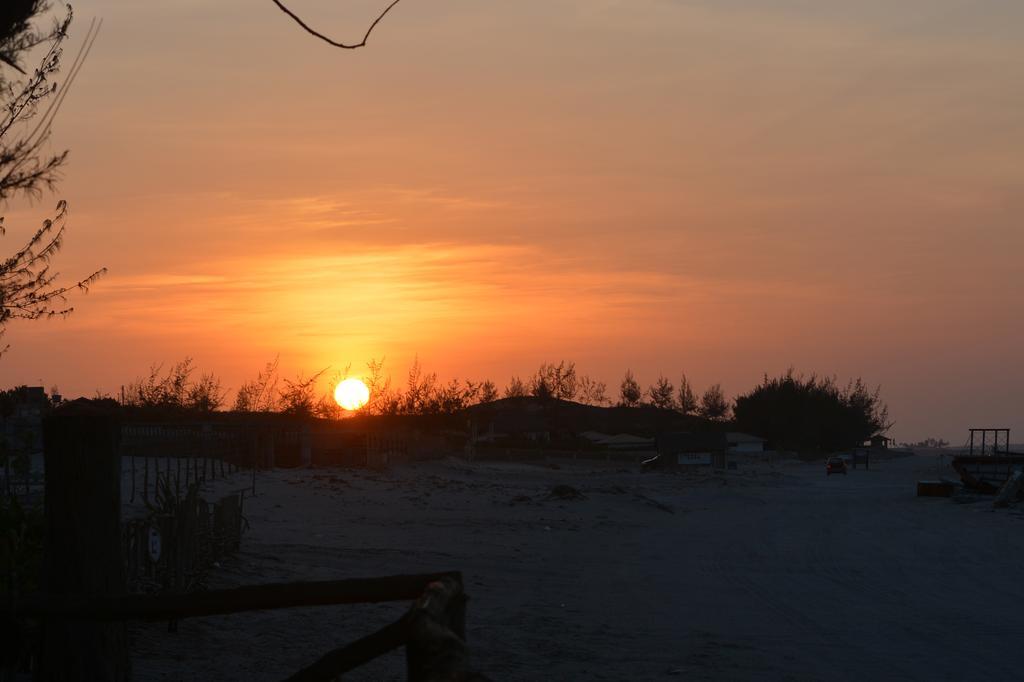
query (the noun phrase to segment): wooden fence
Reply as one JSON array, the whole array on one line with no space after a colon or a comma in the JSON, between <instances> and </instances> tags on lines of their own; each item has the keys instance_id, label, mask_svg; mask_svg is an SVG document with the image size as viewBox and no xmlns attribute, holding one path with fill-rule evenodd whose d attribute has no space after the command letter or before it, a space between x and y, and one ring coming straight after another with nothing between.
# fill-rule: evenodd
<instances>
[{"instance_id":1,"label":"wooden fence","mask_svg":"<svg viewBox=\"0 0 1024 682\"><path fill-rule=\"evenodd\" d=\"M129 592L160 592L181 594L197 589L211 566L238 550L245 523L242 513L245 491L228 494L211 505L194 492L180 499L172 499L172 507L167 512L124 521L122 533L122 546L126 572L126 587Z\"/></svg>"},{"instance_id":2,"label":"wooden fence","mask_svg":"<svg viewBox=\"0 0 1024 682\"><path fill-rule=\"evenodd\" d=\"M259 432L247 433L243 428L205 423L135 423L121 424L118 449L122 466L122 494L133 504L138 497L145 505L142 516L123 520L122 545L126 574L126 588L132 592L155 592L184 593L200 587L205 573L214 563L238 548L244 523L242 509L246 492L255 493L256 472L263 439ZM238 482L246 485L210 504L198 493L206 483L230 477L238 478Z\"/></svg>"},{"instance_id":3,"label":"wooden fence","mask_svg":"<svg viewBox=\"0 0 1024 682\"><path fill-rule=\"evenodd\" d=\"M236 546L241 528L241 494L234 502L225 497L211 507L198 498L195 482L179 497L165 475L160 499L175 501L171 514L154 516L148 524L121 524L122 428L118 414L87 406L78 410L58 411L44 422L46 469L45 551L40 593L10 596L7 609L0 612L0 625L7 643L32 652L34 680L101 680L127 682L131 670L126 620L169 620L279 608L415 600L411 608L387 627L333 650L289 678L302 682L329 681L383 654L405 646L409 680L484 680L469 670L465 634L465 596L460 573L451 573L252 586L203 592L129 594L129 576L146 576L145 561L155 566L151 576L159 584L159 562L183 564L177 575L185 580L199 569L200 561ZM27 656L6 650L0 660L0 678ZM159 551L154 551L153 530L159 534ZM164 538L172 538L173 549L164 548Z\"/></svg>"},{"instance_id":4,"label":"wooden fence","mask_svg":"<svg viewBox=\"0 0 1024 682\"><path fill-rule=\"evenodd\" d=\"M248 432L241 427L207 424L147 424L134 423L122 425L119 449L125 463L123 474L127 479L125 492L131 504L140 499L147 503L154 499L156 492L168 484L172 486L176 497L181 498L191 486L200 486L211 480L222 479L247 469L251 475L254 488L256 469L267 465L260 456L265 453L268 435L258 432Z\"/></svg>"}]
</instances>

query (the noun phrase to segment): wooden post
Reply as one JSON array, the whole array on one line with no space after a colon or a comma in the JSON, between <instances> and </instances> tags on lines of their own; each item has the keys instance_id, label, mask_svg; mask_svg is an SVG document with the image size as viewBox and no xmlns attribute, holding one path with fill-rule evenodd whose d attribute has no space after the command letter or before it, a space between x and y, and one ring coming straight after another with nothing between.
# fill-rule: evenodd
<instances>
[{"instance_id":1,"label":"wooden post","mask_svg":"<svg viewBox=\"0 0 1024 682\"><path fill-rule=\"evenodd\" d=\"M447 578L430 584L410 611L409 638L406 646L407 678L411 682L428 682L439 680L474 679L468 668L468 654L465 639L465 598L460 579Z\"/></svg>"},{"instance_id":2,"label":"wooden post","mask_svg":"<svg viewBox=\"0 0 1024 682\"><path fill-rule=\"evenodd\" d=\"M46 477L45 511L46 527L45 555L42 576L43 591L53 598L95 597L119 595L125 592L125 572L121 554L119 420L111 412L80 408L62 414L59 410L44 422L44 442ZM41 653L35 676L36 681L100 680L107 682L127 681L130 675L127 630L124 623L71 622L60 618L43 619L41 631Z\"/></svg>"}]
</instances>

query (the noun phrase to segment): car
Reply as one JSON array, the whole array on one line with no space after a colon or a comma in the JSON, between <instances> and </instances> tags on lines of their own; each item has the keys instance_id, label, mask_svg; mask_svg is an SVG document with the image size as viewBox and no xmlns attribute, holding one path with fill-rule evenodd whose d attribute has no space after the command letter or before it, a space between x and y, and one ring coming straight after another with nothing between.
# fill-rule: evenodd
<instances>
[{"instance_id":1,"label":"car","mask_svg":"<svg viewBox=\"0 0 1024 682\"><path fill-rule=\"evenodd\" d=\"M827 476L840 473L846 476L847 472L846 461L838 457L832 457L827 460L826 467L826 472Z\"/></svg>"}]
</instances>

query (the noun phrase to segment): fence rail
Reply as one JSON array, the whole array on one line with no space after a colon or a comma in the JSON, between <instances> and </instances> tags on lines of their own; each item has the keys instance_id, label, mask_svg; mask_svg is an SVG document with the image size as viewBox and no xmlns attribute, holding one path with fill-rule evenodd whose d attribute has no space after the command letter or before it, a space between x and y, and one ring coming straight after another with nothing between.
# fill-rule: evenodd
<instances>
[{"instance_id":1,"label":"fence rail","mask_svg":"<svg viewBox=\"0 0 1024 682\"><path fill-rule=\"evenodd\" d=\"M120 596L30 595L17 605L14 612L15 619L110 622L130 620L156 621L241 613L255 610L415 600L411 608L394 622L367 636L331 651L287 679L291 682L327 682L397 648L406 646L408 679L415 682L430 680L487 680L470 671L465 636L465 611L467 599L459 571L435 574L403 575L329 581L271 584L180 595L130 595Z\"/></svg>"},{"instance_id":2,"label":"fence rail","mask_svg":"<svg viewBox=\"0 0 1024 682\"><path fill-rule=\"evenodd\" d=\"M254 487L256 469L267 464L260 459L260 447L267 439L265 434L248 431L241 427L207 424L145 424L133 423L122 425L119 449L120 454L126 461L123 471L128 480L124 493L130 503L134 503L137 497L148 503L162 486L170 484L179 499L191 485L200 486L211 480L222 479L244 470L250 470Z\"/></svg>"}]
</instances>

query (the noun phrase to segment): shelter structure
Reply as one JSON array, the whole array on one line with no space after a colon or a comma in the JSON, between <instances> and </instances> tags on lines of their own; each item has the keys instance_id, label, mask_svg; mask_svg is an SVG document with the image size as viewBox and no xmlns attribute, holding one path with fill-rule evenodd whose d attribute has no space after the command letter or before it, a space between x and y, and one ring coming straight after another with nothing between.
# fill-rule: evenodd
<instances>
[{"instance_id":1,"label":"shelter structure","mask_svg":"<svg viewBox=\"0 0 1024 682\"><path fill-rule=\"evenodd\" d=\"M720 469L725 469L729 444L726 433L665 433L658 437L657 446L659 457L664 461L664 465L669 467L692 466L708 466Z\"/></svg>"},{"instance_id":2,"label":"shelter structure","mask_svg":"<svg viewBox=\"0 0 1024 682\"><path fill-rule=\"evenodd\" d=\"M742 454L757 455L762 454L765 450L766 440L762 438L748 434L737 432L728 432L726 435L729 454Z\"/></svg>"}]
</instances>

